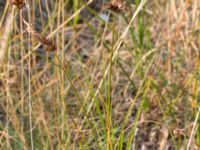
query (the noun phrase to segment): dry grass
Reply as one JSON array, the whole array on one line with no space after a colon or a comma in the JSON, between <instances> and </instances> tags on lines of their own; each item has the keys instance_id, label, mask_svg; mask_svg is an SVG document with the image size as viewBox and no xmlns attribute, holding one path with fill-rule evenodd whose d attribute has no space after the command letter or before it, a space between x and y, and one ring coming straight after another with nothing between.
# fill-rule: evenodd
<instances>
[{"instance_id":1,"label":"dry grass","mask_svg":"<svg viewBox=\"0 0 200 150\"><path fill-rule=\"evenodd\" d=\"M200 126L199 122L200 90L200 58L199 54L200 42L200 0L180 0L174 1L164 0L156 1L136 0L132 2L127 0L116 12L105 8L118 8L114 2L106 4L100 11L102 1L96 0L84 1L72 0L74 1L62 0L48 2L36 0L30 2L20 11L17 6L13 6L8 3L4 7L4 11L0 10L0 59L1 63L0 68L0 149L52 149L75 149L95 149L122 150L126 149L145 150L174 150L184 149L198 150L200 146Z\"/></svg>"}]
</instances>

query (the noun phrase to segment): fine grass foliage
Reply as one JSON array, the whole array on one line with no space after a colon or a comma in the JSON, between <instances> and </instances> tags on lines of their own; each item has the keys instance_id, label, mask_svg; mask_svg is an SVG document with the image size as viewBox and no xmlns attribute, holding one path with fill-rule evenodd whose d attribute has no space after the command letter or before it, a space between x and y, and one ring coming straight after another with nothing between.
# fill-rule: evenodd
<instances>
[{"instance_id":1,"label":"fine grass foliage","mask_svg":"<svg viewBox=\"0 0 200 150\"><path fill-rule=\"evenodd\" d=\"M43 0L25 1L25 6L21 9L7 1L0 1L0 107L0 149L35 150L59 150L63 149L70 150L91 150L95 149L104 150L137 150L141 149L156 150L180 149L195 150L200 149L200 107L200 59L199 55L200 39L200 0L180 0L174 1L162 0L158 1L136 0L123 0L119 10L107 9L106 4L115 5L114 1L98 0L61 0L53 1Z\"/></svg>"}]
</instances>

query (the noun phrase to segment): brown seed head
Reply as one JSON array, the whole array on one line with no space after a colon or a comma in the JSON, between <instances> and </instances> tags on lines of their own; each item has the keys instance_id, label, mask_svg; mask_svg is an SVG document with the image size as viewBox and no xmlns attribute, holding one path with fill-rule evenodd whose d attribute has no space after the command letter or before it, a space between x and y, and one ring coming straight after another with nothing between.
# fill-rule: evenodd
<instances>
[{"instance_id":1,"label":"brown seed head","mask_svg":"<svg viewBox=\"0 0 200 150\"><path fill-rule=\"evenodd\" d=\"M110 9L110 10L118 12L122 10L123 9L123 5L122 0L112 0L112 1L106 4L105 3L104 9Z\"/></svg>"},{"instance_id":2,"label":"brown seed head","mask_svg":"<svg viewBox=\"0 0 200 150\"><path fill-rule=\"evenodd\" d=\"M25 1L23 0L10 0L10 4L13 5L17 6L19 9L23 9L21 8L25 7Z\"/></svg>"}]
</instances>

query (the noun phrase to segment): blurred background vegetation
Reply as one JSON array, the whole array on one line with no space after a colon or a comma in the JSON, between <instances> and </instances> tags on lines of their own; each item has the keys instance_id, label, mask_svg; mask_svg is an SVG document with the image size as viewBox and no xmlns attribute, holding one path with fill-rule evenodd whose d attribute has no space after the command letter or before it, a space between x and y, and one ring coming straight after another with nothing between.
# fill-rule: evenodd
<instances>
[{"instance_id":1,"label":"blurred background vegetation","mask_svg":"<svg viewBox=\"0 0 200 150\"><path fill-rule=\"evenodd\" d=\"M0 149L33 150L47 149L86 150L103 149L114 150L177 150L184 149L198 150L200 146L200 123L199 119L200 103L200 59L199 55L200 45L200 0L148 0L114 0L110 1L102 0L57 0L53 1L43 0L28 0L23 8L19 9L16 5L11 5L10 1L0 0L0 126ZM49 43L54 43L57 51L52 51Z\"/></svg>"}]
</instances>

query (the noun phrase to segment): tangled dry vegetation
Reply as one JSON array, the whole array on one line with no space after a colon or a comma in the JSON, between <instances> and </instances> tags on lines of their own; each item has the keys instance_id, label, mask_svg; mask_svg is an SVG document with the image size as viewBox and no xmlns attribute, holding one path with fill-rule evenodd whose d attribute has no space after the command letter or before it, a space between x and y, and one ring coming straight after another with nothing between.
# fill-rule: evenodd
<instances>
[{"instance_id":1,"label":"tangled dry vegetation","mask_svg":"<svg viewBox=\"0 0 200 150\"><path fill-rule=\"evenodd\" d=\"M8 1L0 0L0 126L0 149L23 149L27 150L32 149L58 149L81 150L94 149L123 150L127 149L144 150L200 150L200 69L200 0L194 0L114 0L110 1L96 0L58 0L54 1L38 0L30 1L16 0Z\"/></svg>"}]
</instances>

